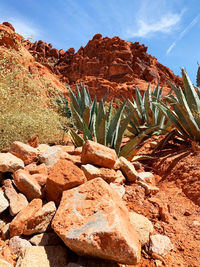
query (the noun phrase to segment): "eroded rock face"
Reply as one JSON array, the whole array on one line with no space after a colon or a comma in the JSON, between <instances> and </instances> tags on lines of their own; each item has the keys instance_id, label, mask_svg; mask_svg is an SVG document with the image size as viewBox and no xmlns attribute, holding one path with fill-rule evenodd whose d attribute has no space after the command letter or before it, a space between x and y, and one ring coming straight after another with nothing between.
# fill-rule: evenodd
<instances>
[{"instance_id":1,"label":"eroded rock face","mask_svg":"<svg viewBox=\"0 0 200 267\"><path fill-rule=\"evenodd\" d=\"M75 165L71 162L67 160L62 160L57 161L55 165L49 170L49 175L47 179L46 188L46 196L49 201L53 201L57 204L59 204L62 194L62 192L68 189L70 189L84 183L86 180L85 176L82 170Z\"/></svg>"},{"instance_id":2,"label":"eroded rock face","mask_svg":"<svg viewBox=\"0 0 200 267\"><path fill-rule=\"evenodd\" d=\"M174 73L168 68L158 62L156 58L148 54L146 46L137 42L133 43L124 41L118 37L111 38L107 37L103 38L101 34L96 34L87 44L85 47L81 47L77 52L72 48L65 51L52 48L52 45L41 41L35 42L33 45L30 41L25 43L25 45L32 54L37 56L37 61L46 61L46 65L50 62L49 66L53 72L59 76L64 81L71 85L73 85L82 81L89 86L92 96L102 97L108 90L109 94L108 98L110 100L114 97L120 98L124 97L125 98L129 97L135 93L135 84L139 84L139 87L146 91L149 82L163 86L165 91L168 85L166 79L166 78L178 86L182 84L180 77L174 75Z\"/></svg>"},{"instance_id":3,"label":"eroded rock face","mask_svg":"<svg viewBox=\"0 0 200 267\"><path fill-rule=\"evenodd\" d=\"M103 167L113 169L115 164L117 160L117 155L114 149L111 149L105 146L89 140L87 140L84 145L83 144L82 151L81 160L82 164L92 164Z\"/></svg>"},{"instance_id":4,"label":"eroded rock face","mask_svg":"<svg viewBox=\"0 0 200 267\"><path fill-rule=\"evenodd\" d=\"M76 188L70 190L64 191L60 205L52 223L52 227L68 247L80 255L88 255L116 261L127 264L136 264L140 259L140 247L138 235L130 223L128 211L118 194L101 178L96 178Z\"/></svg>"}]
</instances>

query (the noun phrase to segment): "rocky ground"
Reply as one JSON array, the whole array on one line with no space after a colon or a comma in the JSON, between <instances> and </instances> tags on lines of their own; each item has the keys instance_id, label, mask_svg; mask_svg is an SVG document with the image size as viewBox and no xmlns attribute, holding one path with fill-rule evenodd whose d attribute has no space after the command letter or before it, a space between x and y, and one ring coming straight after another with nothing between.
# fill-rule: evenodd
<instances>
[{"instance_id":1,"label":"rocky ground","mask_svg":"<svg viewBox=\"0 0 200 267\"><path fill-rule=\"evenodd\" d=\"M87 141L83 148L76 148L72 145L64 146L56 145L51 147L34 142L30 143L32 146L18 142L12 144L9 152L0 153L1 188L0 193L0 217L1 245L0 258L2 266L120 266L199 266L200 258L200 238L199 234L200 220L200 207L190 200L176 184L175 182L148 171L152 166L143 165L137 162L129 162L122 157L118 159L114 151L108 148L90 141ZM144 149L147 153L151 153L150 142Z\"/></svg>"}]
</instances>

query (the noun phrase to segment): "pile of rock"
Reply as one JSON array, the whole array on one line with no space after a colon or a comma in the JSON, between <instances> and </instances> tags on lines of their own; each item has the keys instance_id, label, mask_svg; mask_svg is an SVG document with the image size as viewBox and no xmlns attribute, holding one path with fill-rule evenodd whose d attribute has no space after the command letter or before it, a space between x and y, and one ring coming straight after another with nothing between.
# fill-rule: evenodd
<instances>
[{"instance_id":1,"label":"pile of rock","mask_svg":"<svg viewBox=\"0 0 200 267\"><path fill-rule=\"evenodd\" d=\"M95 258L109 261L106 266L118 266L118 263L127 264L136 264L140 262L141 254L141 247L145 246L148 252L164 255L172 248L170 241L166 236L152 235L154 230L151 222L143 216L133 212L129 212L122 198L125 192L124 182L133 182L145 188L146 194L154 194L159 190L155 185L154 177L151 173L143 172L138 173L131 162L122 157L118 158L114 150L91 141L87 141L82 148L74 148L74 146L56 146L40 145L36 148L20 142L15 142L11 145L10 152L0 154L0 176L2 186L0 190L0 228L3 245L0 254L1 259L8 249L12 257L8 259L13 265L16 260L17 266L91 266ZM92 257L90 265L85 265L79 261L76 265L71 264L70 250L81 256ZM0 266L10 266L5 257L0 262Z\"/></svg>"}]
</instances>

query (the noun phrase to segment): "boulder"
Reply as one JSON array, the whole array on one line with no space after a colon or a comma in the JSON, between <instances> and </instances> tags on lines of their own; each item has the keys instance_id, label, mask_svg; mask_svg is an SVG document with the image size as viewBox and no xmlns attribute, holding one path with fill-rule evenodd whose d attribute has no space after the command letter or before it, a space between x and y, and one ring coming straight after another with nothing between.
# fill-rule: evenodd
<instances>
[{"instance_id":1,"label":"boulder","mask_svg":"<svg viewBox=\"0 0 200 267\"><path fill-rule=\"evenodd\" d=\"M119 159L120 163L120 168L123 173L129 182L135 182L138 177L138 173L135 169L135 168L132 163L125 158L124 157L120 157Z\"/></svg>"},{"instance_id":2,"label":"boulder","mask_svg":"<svg viewBox=\"0 0 200 267\"><path fill-rule=\"evenodd\" d=\"M158 235L151 235L150 238L150 242L149 251L152 253L156 253L162 256L164 256L170 252L173 248L173 246L169 238L170 237L168 237L164 235L156 234Z\"/></svg>"},{"instance_id":3,"label":"boulder","mask_svg":"<svg viewBox=\"0 0 200 267\"><path fill-rule=\"evenodd\" d=\"M145 190L145 194L147 195L151 194L155 194L159 192L159 188L155 186L148 184L142 181L138 181L138 183L137 181L138 185L142 186Z\"/></svg>"},{"instance_id":4,"label":"boulder","mask_svg":"<svg viewBox=\"0 0 200 267\"><path fill-rule=\"evenodd\" d=\"M60 159L61 151L62 151L60 147L54 146L52 147L48 147L44 152L39 155L39 160L40 162L45 164L48 168L53 167L54 164Z\"/></svg>"},{"instance_id":5,"label":"boulder","mask_svg":"<svg viewBox=\"0 0 200 267\"><path fill-rule=\"evenodd\" d=\"M9 153L0 153L0 172L14 172L19 169L24 168L24 162L20 159L12 154L8 152Z\"/></svg>"},{"instance_id":6,"label":"boulder","mask_svg":"<svg viewBox=\"0 0 200 267\"><path fill-rule=\"evenodd\" d=\"M10 249L15 255L20 256L21 252L22 252L23 248L32 246L30 242L25 239L23 239L18 236L16 236L12 237L9 241L9 247Z\"/></svg>"},{"instance_id":7,"label":"boulder","mask_svg":"<svg viewBox=\"0 0 200 267\"><path fill-rule=\"evenodd\" d=\"M43 163L39 165L37 165L34 163L27 165L25 168L31 175L36 174L48 175L48 170L45 164Z\"/></svg>"},{"instance_id":8,"label":"boulder","mask_svg":"<svg viewBox=\"0 0 200 267\"><path fill-rule=\"evenodd\" d=\"M155 185L155 180L154 175L150 172L139 172L138 175L138 180L141 181L145 182L149 184Z\"/></svg>"},{"instance_id":9,"label":"boulder","mask_svg":"<svg viewBox=\"0 0 200 267\"><path fill-rule=\"evenodd\" d=\"M82 151L81 160L82 164L92 164L103 167L113 169L116 162L118 158L116 153L115 150L105 146L89 140L87 140L84 145L83 144Z\"/></svg>"},{"instance_id":10,"label":"boulder","mask_svg":"<svg viewBox=\"0 0 200 267\"><path fill-rule=\"evenodd\" d=\"M50 167L49 174L47 179L46 188L46 196L49 202L50 200L54 201L57 204L59 204L62 194L63 191L70 189L84 183L86 180L85 176L82 170L75 165L71 162L67 160L59 160L51 169Z\"/></svg>"},{"instance_id":11,"label":"boulder","mask_svg":"<svg viewBox=\"0 0 200 267\"><path fill-rule=\"evenodd\" d=\"M114 261L126 264L137 264L140 260L141 253L138 235L130 223L129 214L127 209L118 194L101 178L97 178L92 180L91 180L80 186L70 190L64 191L60 205L54 218L52 224L52 228L70 249L81 255L97 257Z\"/></svg>"},{"instance_id":12,"label":"boulder","mask_svg":"<svg viewBox=\"0 0 200 267\"><path fill-rule=\"evenodd\" d=\"M34 176L30 175L28 171L24 170L19 170L15 172L13 176L15 184L19 191L23 193L26 196L28 200L32 200L35 198L42 198L42 194L41 187L38 183L33 177Z\"/></svg>"},{"instance_id":13,"label":"boulder","mask_svg":"<svg viewBox=\"0 0 200 267\"><path fill-rule=\"evenodd\" d=\"M37 149L27 144L21 143L23 142L16 141L12 143L10 150L11 153L17 157L23 160L26 165L36 161L38 159L38 155L39 153Z\"/></svg>"},{"instance_id":14,"label":"boulder","mask_svg":"<svg viewBox=\"0 0 200 267\"><path fill-rule=\"evenodd\" d=\"M9 202L5 195L4 191L0 188L0 214L9 207Z\"/></svg>"},{"instance_id":15,"label":"boulder","mask_svg":"<svg viewBox=\"0 0 200 267\"><path fill-rule=\"evenodd\" d=\"M31 235L37 233L43 233L50 228L50 225L53 218L56 212L56 207L53 201L50 201L38 210L32 217L27 220L27 223L25 228L23 232L24 235Z\"/></svg>"},{"instance_id":16,"label":"boulder","mask_svg":"<svg viewBox=\"0 0 200 267\"><path fill-rule=\"evenodd\" d=\"M110 183L110 185L118 194L122 199L125 194L125 190L124 186L120 184Z\"/></svg>"},{"instance_id":17,"label":"boulder","mask_svg":"<svg viewBox=\"0 0 200 267\"><path fill-rule=\"evenodd\" d=\"M4 190L5 194L9 201L9 209L11 216L14 216L27 206L28 204L27 198L22 194L17 192L14 187L13 188L12 181L9 179L8 179L4 181Z\"/></svg>"},{"instance_id":18,"label":"boulder","mask_svg":"<svg viewBox=\"0 0 200 267\"><path fill-rule=\"evenodd\" d=\"M4 225L1 229L1 236L3 240L6 240L10 238L10 233L9 229L10 223L8 223Z\"/></svg>"},{"instance_id":19,"label":"boulder","mask_svg":"<svg viewBox=\"0 0 200 267\"><path fill-rule=\"evenodd\" d=\"M49 246L45 247L41 246L34 246L30 247L27 247L23 249L22 254L19 258L17 262L16 267L44 267L63 267L67 266L67 251L64 247L60 246Z\"/></svg>"},{"instance_id":20,"label":"boulder","mask_svg":"<svg viewBox=\"0 0 200 267\"><path fill-rule=\"evenodd\" d=\"M26 228L28 222L34 215L42 206L42 200L40 199L33 199L29 204L29 205L19 212L12 221L9 226L10 234L11 237L15 236L19 236L23 234L23 233Z\"/></svg>"},{"instance_id":21,"label":"boulder","mask_svg":"<svg viewBox=\"0 0 200 267\"><path fill-rule=\"evenodd\" d=\"M145 216L138 214L134 212L129 212L130 221L131 223L134 227L137 232L138 232L140 239L141 246L143 246L149 243L150 234L153 232L153 226L150 220L148 220Z\"/></svg>"}]
</instances>

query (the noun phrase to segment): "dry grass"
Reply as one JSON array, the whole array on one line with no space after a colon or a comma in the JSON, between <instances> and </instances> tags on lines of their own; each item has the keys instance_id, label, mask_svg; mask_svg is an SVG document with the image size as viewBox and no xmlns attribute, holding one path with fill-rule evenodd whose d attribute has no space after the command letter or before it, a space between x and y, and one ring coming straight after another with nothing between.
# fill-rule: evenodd
<instances>
[{"instance_id":1,"label":"dry grass","mask_svg":"<svg viewBox=\"0 0 200 267\"><path fill-rule=\"evenodd\" d=\"M20 55L15 50L8 50L8 52L0 56L0 106L1 104L0 113L0 149L7 147L15 140L26 142L29 138L29 137L37 135L39 138L40 142L48 142L57 141L62 138L62 131L60 126L64 124L68 124L69 121L60 114L55 107L52 108L50 98L44 97L48 91L55 90L44 80L31 74L20 64L18 64Z\"/></svg>"}]
</instances>

